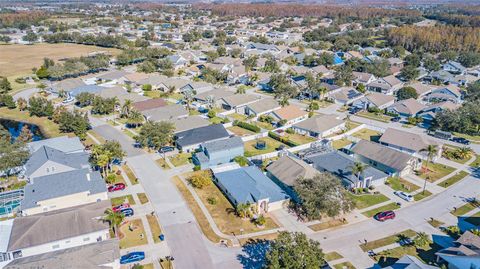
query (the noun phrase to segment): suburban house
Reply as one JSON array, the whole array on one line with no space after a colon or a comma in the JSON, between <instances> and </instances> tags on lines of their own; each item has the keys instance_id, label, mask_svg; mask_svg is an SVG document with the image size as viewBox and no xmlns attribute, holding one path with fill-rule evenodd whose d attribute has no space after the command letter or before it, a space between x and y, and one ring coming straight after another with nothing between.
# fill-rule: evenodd
<instances>
[{"instance_id":1,"label":"suburban house","mask_svg":"<svg viewBox=\"0 0 480 269\"><path fill-rule=\"evenodd\" d=\"M175 144L179 150L189 152L196 149L203 143L224 139L230 136L229 134L222 124L215 124L188 130L187 131L179 132L175 134Z\"/></svg>"},{"instance_id":2,"label":"suburban house","mask_svg":"<svg viewBox=\"0 0 480 269\"><path fill-rule=\"evenodd\" d=\"M205 118L199 115L192 115L194 116L183 117L170 120L169 121L173 123L175 127L175 133L181 132L201 127L207 126L211 124L211 122Z\"/></svg>"},{"instance_id":3,"label":"suburban house","mask_svg":"<svg viewBox=\"0 0 480 269\"><path fill-rule=\"evenodd\" d=\"M233 95L224 97L221 98L222 102L222 108L226 110L235 110L235 112L241 114L245 114L246 106L253 103L260 101L260 97L254 95L242 94L237 94Z\"/></svg>"},{"instance_id":4,"label":"suburban house","mask_svg":"<svg viewBox=\"0 0 480 269\"><path fill-rule=\"evenodd\" d=\"M167 106L167 102L164 99L160 98L152 98L154 99L149 99L142 101L134 102L132 105L133 109L139 112L141 112L166 106Z\"/></svg>"},{"instance_id":5,"label":"suburban house","mask_svg":"<svg viewBox=\"0 0 480 269\"><path fill-rule=\"evenodd\" d=\"M367 164L386 173L391 176L397 176L401 177L412 173L421 168L421 159L418 158L406 153L398 151L378 143L365 140L361 140L350 149L354 153L354 157L359 161Z\"/></svg>"},{"instance_id":6,"label":"suburban house","mask_svg":"<svg viewBox=\"0 0 480 269\"><path fill-rule=\"evenodd\" d=\"M358 100L364 96L364 95L352 87L341 87L339 88L331 91L327 93L328 98L334 101L336 104L347 105L351 104L357 100Z\"/></svg>"},{"instance_id":7,"label":"suburban house","mask_svg":"<svg viewBox=\"0 0 480 269\"><path fill-rule=\"evenodd\" d=\"M402 88L403 84L399 79L392 75L386 77L380 78L366 85L367 86L367 90L375 92L380 92L388 95L392 95L401 88Z\"/></svg>"},{"instance_id":8,"label":"suburban house","mask_svg":"<svg viewBox=\"0 0 480 269\"><path fill-rule=\"evenodd\" d=\"M316 138L323 138L341 131L345 129L345 121L338 119L336 115L318 115L313 117L312 117L300 122L293 125L292 128L295 132L303 135L307 135Z\"/></svg>"},{"instance_id":9,"label":"suburban house","mask_svg":"<svg viewBox=\"0 0 480 269\"><path fill-rule=\"evenodd\" d=\"M369 73L361 72L357 72L355 71L351 73L354 77L354 79L352 82L353 86L356 86L360 84L364 85L364 86L372 82L376 79L374 75Z\"/></svg>"},{"instance_id":10,"label":"suburban house","mask_svg":"<svg viewBox=\"0 0 480 269\"><path fill-rule=\"evenodd\" d=\"M447 63L443 64L442 69L443 70L453 74L462 74L464 73L466 69L463 65L458 62L454 61L448 61Z\"/></svg>"},{"instance_id":11,"label":"suburban house","mask_svg":"<svg viewBox=\"0 0 480 269\"><path fill-rule=\"evenodd\" d=\"M372 92L357 100L351 105L367 110L370 108L374 108L383 110L390 106L394 104L395 100L394 96L376 92Z\"/></svg>"},{"instance_id":12,"label":"suburban house","mask_svg":"<svg viewBox=\"0 0 480 269\"><path fill-rule=\"evenodd\" d=\"M58 94L62 91L67 92L69 92L74 89L83 86L87 85L84 81L79 78L69 78L71 79L66 79L58 82L52 85L49 89L50 92Z\"/></svg>"},{"instance_id":13,"label":"suburban house","mask_svg":"<svg viewBox=\"0 0 480 269\"><path fill-rule=\"evenodd\" d=\"M414 153L416 157L426 158L426 153L422 151L429 146L427 145L436 145L438 152L436 157L441 156L442 149L442 145L440 145L435 141L429 139L421 135L408 132L392 128L388 128L379 139L379 143L392 148L413 155Z\"/></svg>"},{"instance_id":14,"label":"suburban house","mask_svg":"<svg viewBox=\"0 0 480 269\"><path fill-rule=\"evenodd\" d=\"M418 96L418 98L422 98L427 95L431 93L433 89L434 89L438 86L436 86L425 84L419 82L415 82L404 86L406 87L410 87L414 88Z\"/></svg>"},{"instance_id":15,"label":"suburban house","mask_svg":"<svg viewBox=\"0 0 480 269\"><path fill-rule=\"evenodd\" d=\"M84 205L72 208L58 210L50 212L12 219L0 222L0 237L2 241L0 252L0 257L2 257L4 264L16 259L28 257L81 246L110 239L109 228L109 224L100 220L104 215L105 209L110 207L110 201L106 200L101 202Z\"/></svg>"},{"instance_id":16,"label":"suburban house","mask_svg":"<svg viewBox=\"0 0 480 269\"><path fill-rule=\"evenodd\" d=\"M293 105L289 105L276 110L275 110L267 114L269 115L274 119L274 123L279 124L282 120L286 123L282 125L291 125L306 119L308 118L308 112L297 106Z\"/></svg>"},{"instance_id":17,"label":"suburban house","mask_svg":"<svg viewBox=\"0 0 480 269\"><path fill-rule=\"evenodd\" d=\"M29 149L30 153L33 153L40 149L44 146L60 151L67 154L72 153L79 153L84 152L84 146L78 137L62 136L58 137L41 140L30 142L27 145Z\"/></svg>"},{"instance_id":18,"label":"suburban house","mask_svg":"<svg viewBox=\"0 0 480 269\"><path fill-rule=\"evenodd\" d=\"M259 54L264 54L269 53L274 55L280 53L281 50L275 45L258 43L250 43L246 45L246 49L245 54L249 55L252 54L252 55Z\"/></svg>"},{"instance_id":19,"label":"suburban house","mask_svg":"<svg viewBox=\"0 0 480 269\"><path fill-rule=\"evenodd\" d=\"M144 111L141 112L145 118L147 120L156 122L159 121L163 121L176 120L176 119L188 117L189 113L182 104L174 104L173 105L169 105Z\"/></svg>"},{"instance_id":20,"label":"suburban house","mask_svg":"<svg viewBox=\"0 0 480 269\"><path fill-rule=\"evenodd\" d=\"M119 243L117 239L112 239L88 244L84 245L31 256L23 258L16 259L7 264L3 269L37 268L69 268L73 265L77 268L106 269L120 269L120 258Z\"/></svg>"},{"instance_id":21,"label":"suburban house","mask_svg":"<svg viewBox=\"0 0 480 269\"><path fill-rule=\"evenodd\" d=\"M183 57L184 56L178 55L170 55L165 58L170 61L173 65L174 69L177 70L184 67L188 64L188 60Z\"/></svg>"},{"instance_id":22,"label":"suburban house","mask_svg":"<svg viewBox=\"0 0 480 269\"><path fill-rule=\"evenodd\" d=\"M443 101L445 102L435 103L423 109L418 115L423 119L423 123L432 123L435 118L438 112L440 112L446 110L453 110L451 111L458 109L461 105L457 103L454 103L450 101Z\"/></svg>"},{"instance_id":23,"label":"suburban house","mask_svg":"<svg viewBox=\"0 0 480 269\"><path fill-rule=\"evenodd\" d=\"M223 102L222 98L223 98L235 95L235 92L227 90L224 88L218 88L220 89L215 89L208 91L203 92L198 94L194 96L194 100L200 103L205 104L210 104L215 107L221 107Z\"/></svg>"},{"instance_id":24,"label":"suburban house","mask_svg":"<svg viewBox=\"0 0 480 269\"><path fill-rule=\"evenodd\" d=\"M43 146L32 154L24 166L24 173L27 178L31 180L33 178L51 175L80 169L90 168L89 161L89 154L86 152L80 152L68 154L47 146Z\"/></svg>"},{"instance_id":25,"label":"suburban house","mask_svg":"<svg viewBox=\"0 0 480 269\"><path fill-rule=\"evenodd\" d=\"M214 176L214 182L222 191L234 206L241 204L249 204L255 207L259 213L268 212L281 209L284 202L288 201L290 197L277 185L265 175L263 173L260 169L255 166L240 167L235 163L226 165L220 168L216 168L212 169Z\"/></svg>"},{"instance_id":26,"label":"suburban house","mask_svg":"<svg viewBox=\"0 0 480 269\"><path fill-rule=\"evenodd\" d=\"M453 268L457 269L464 268L478 268L480 265L480 237L474 234L470 231L466 231L454 242L454 246L449 247L439 251L435 253L438 261L443 260L448 264L448 268Z\"/></svg>"},{"instance_id":27,"label":"suburban house","mask_svg":"<svg viewBox=\"0 0 480 269\"><path fill-rule=\"evenodd\" d=\"M384 267L384 269L438 269L438 267L426 264L415 256L405 255L399 259L393 264L390 266Z\"/></svg>"},{"instance_id":28,"label":"suburban house","mask_svg":"<svg viewBox=\"0 0 480 269\"><path fill-rule=\"evenodd\" d=\"M318 172L317 170L302 160L295 156L285 155L276 161L267 166L266 170L267 172L267 176L269 177L283 189L287 192L287 193L292 199L296 199L296 195L293 189L293 187L296 181L301 178L313 178Z\"/></svg>"},{"instance_id":29,"label":"suburban house","mask_svg":"<svg viewBox=\"0 0 480 269\"><path fill-rule=\"evenodd\" d=\"M460 93L460 88L454 85L448 85L444 86L438 87L436 89L432 90L431 95L430 93L427 97L430 102L435 101L451 101L455 103L462 103L463 101L463 97L461 91Z\"/></svg>"},{"instance_id":30,"label":"suburban house","mask_svg":"<svg viewBox=\"0 0 480 269\"><path fill-rule=\"evenodd\" d=\"M27 184L24 188L24 199L22 200L20 208L23 216L32 215L86 204L108 200L107 190L105 182L98 171L90 171L90 169L78 169L55 174L36 177Z\"/></svg>"},{"instance_id":31,"label":"suburban house","mask_svg":"<svg viewBox=\"0 0 480 269\"><path fill-rule=\"evenodd\" d=\"M324 150L326 151L309 154L304 160L308 163L312 164L314 168L319 171L332 173L341 179L344 186L349 189L358 188L367 188L371 186L376 186L383 185L388 176L387 174L369 165L362 174L356 175L352 173L352 168L357 160L342 152L335 150Z\"/></svg>"},{"instance_id":32,"label":"suburban house","mask_svg":"<svg viewBox=\"0 0 480 269\"><path fill-rule=\"evenodd\" d=\"M409 98L395 103L387 108L388 112L397 114L403 117L414 117L421 111L425 108L425 105L412 98Z\"/></svg>"},{"instance_id":33,"label":"suburban house","mask_svg":"<svg viewBox=\"0 0 480 269\"><path fill-rule=\"evenodd\" d=\"M252 103L247 105L245 109L245 115L254 117L255 118L264 115L281 108L281 107L278 102L278 101L272 98L265 98L260 101Z\"/></svg>"},{"instance_id":34,"label":"suburban house","mask_svg":"<svg viewBox=\"0 0 480 269\"><path fill-rule=\"evenodd\" d=\"M128 74L126 71L122 70L115 70L107 72L106 72L95 77L96 81L96 82L107 83L115 83L113 84L119 83L123 83L122 78L123 80L124 76Z\"/></svg>"},{"instance_id":35,"label":"suburban house","mask_svg":"<svg viewBox=\"0 0 480 269\"><path fill-rule=\"evenodd\" d=\"M239 137L228 137L230 138L203 143L200 146L200 150L193 155L192 159L194 164L200 166L202 170L214 166L225 163L229 163L234 158L238 156L243 156L244 152L244 147L243 140Z\"/></svg>"}]
</instances>

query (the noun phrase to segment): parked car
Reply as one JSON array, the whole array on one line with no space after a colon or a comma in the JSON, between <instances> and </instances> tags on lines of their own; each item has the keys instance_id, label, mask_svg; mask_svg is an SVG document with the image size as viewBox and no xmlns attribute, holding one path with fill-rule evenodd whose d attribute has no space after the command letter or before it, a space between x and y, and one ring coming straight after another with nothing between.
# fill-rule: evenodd
<instances>
[{"instance_id":1,"label":"parked car","mask_svg":"<svg viewBox=\"0 0 480 269\"><path fill-rule=\"evenodd\" d=\"M123 183L117 183L108 187L108 192L112 192L124 190L125 188L125 184Z\"/></svg>"},{"instance_id":2,"label":"parked car","mask_svg":"<svg viewBox=\"0 0 480 269\"><path fill-rule=\"evenodd\" d=\"M396 216L394 211L388 210L390 211L385 211L377 213L374 217L377 220L382 222L386 220L392 219L392 221L395 217Z\"/></svg>"},{"instance_id":3,"label":"parked car","mask_svg":"<svg viewBox=\"0 0 480 269\"><path fill-rule=\"evenodd\" d=\"M451 140L454 142L460 143L466 145L470 145L471 142L467 139L460 137L453 137Z\"/></svg>"},{"instance_id":4,"label":"parked car","mask_svg":"<svg viewBox=\"0 0 480 269\"><path fill-rule=\"evenodd\" d=\"M403 238L405 239L401 239L398 243L402 246L406 246L415 244L414 243L413 240L409 238Z\"/></svg>"},{"instance_id":5,"label":"parked car","mask_svg":"<svg viewBox=\"0 0 480 269\"><path fill-rule=\"evenodd\" d=\"M134 215L134 210L131 208L123 208L125 209L121 209L120 211L125 217L129 217Z\"/></svg>"},{"instance_id":6,"label":"parked car","mask_svg":"<svg viewBox=\"0 0 480 269\"><path fill-rule=\"evenodd\" d=\"M124 264L141 261L142 260L145 258L145 253L141 251L137 251L139 252L132 252L125 255L121 256L120 260L120 264Z\"/></svg>"},{"instance_id":7,"label":"parked car","mask_svg":"<svg viewBox=\"0 0 480 269\"><path fill-rule=\"evenodd\" d=\"M351 114L355 114L361 111L362 109L358 107L353 107L349 109L349 113Z\"/></svg>"},{"instance_id":8,"label":"parked car","mask_svg":"<svg viewBox=\"0 0 480 269\"><path fill-rule=\"evenodd\" d=\"M125 203L112 207L112 211L116 212L120 211L124 209L130 208L130 204L126 203Z\"/></svg>"},{"instance_id":9,"label":"parked car","mask_svg":"<svg viewBox=\"0 0 480 269\"><path fill-rule=\"evenodd\" d=\"M390 119L392 120L390 121L395 122L399 122L401 119L401 117L394 117Z\"/></svg>"},{"instance_id":10,"label":"parked car","mask_svg":"<svg viewBox=\"0 0 480 269\"><path fill-rule=\"evenodd\" d=\"M163 146L165 147L161 147L159 150L159 153L165 153L170 152L175 150L175 148L171 146Z\"/></svg>"},{"instance_id":11,"label":"parked car","mask_svg":"<svg viewBox=\"0 0 480 269\"><path fill-rule=\"evenodd\" d=\"M407 201L410 202L414 201L414 197L410 194L406 193L402 191L395 191L394 194Z\"/></svg>"}]
</instances>

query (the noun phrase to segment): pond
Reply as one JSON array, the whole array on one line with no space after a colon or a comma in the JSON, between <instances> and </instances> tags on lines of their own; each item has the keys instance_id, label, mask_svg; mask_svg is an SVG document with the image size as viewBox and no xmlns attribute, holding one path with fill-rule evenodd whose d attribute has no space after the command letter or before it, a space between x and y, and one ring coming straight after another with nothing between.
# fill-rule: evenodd
<instances>
[{"instance_id":1,"label":"pond","mask_svg":"<svg viewBox=\"0 0 480 269\"><path fill-rule=\"evenodd\" d=\"M36 141L41 140L45 138L40 129L37 125L16 121L3 119L0 119L0 125L2 125L11 135L13 139L16 139L20 134L23 129L26 125L29 130L32 136L32 141Z\"/></svg>"}]
</instances>

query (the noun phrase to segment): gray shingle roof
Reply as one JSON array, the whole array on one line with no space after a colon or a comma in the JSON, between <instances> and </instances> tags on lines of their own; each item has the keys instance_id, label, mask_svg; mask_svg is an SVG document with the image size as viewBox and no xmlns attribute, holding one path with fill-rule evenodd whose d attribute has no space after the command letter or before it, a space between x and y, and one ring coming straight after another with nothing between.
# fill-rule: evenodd
<instances>
[{"instance_id":1,"label":"gray shingle roof","mask_svg":"<svg viewBox=\"0 0 480 269\"><path fill-rule=\"evenodd\" d=\"M222 124L214 124L216 125L211 125L197 128L177 133L176 136L176 144L182 147L203 143L219 139L229 137L229 134Z\"/></svg>"},{"instance_id":2,"label":"gray shingle roof","mask_svg":"<svg viewBox=\"0 0 480 269\"><path fill-rule=\"evenodd\" d=\"M31 153L35 152L43 146L47 146L54 149L67 153L75 152L84 150L84 145L81 143L79 138L75 136L75 137L62 136L60 137L53 138L41 140L28 143L29 148Z\"/></svg>"},{"instance_id":3,"label":"gray shingle roof","mask_svg":"<svg viewBox=\"0 0 480 269\"><path fill-rule=\"evenodd\" d=\"M281 107L278 102L278 101L272 98L265 98L258 102L255 102L246 106L250 109L256 113L258 114L261 113L276 109Z\"/></svg>"},{"instance_id":4,"label":"gray shingle roof","mask_svg":"<svg viewBox=\"0 0 480 269\"><path fill-rule=\"evenodd\" d=\"M43 146L32 154L28 161L26 162L25 166L26 170L25 173L28 177L48 161L52 161L63 165L77 169L84 168L89 166L89 154L85 152L68 154L58 150L52 148L47 146Z\"/></svg>"},{"instance_id":5,"label":"gray shingle roof","mask_svg":"<svg viewBox=\"0 0 480 269\"><path fill-rule=\"evenodd\" d=\"M401 171L407 167L409 161L412 157L411 155L398 151L374 142L364 140L360 140L352 149L353 152L369 159L388 166L397 170L397 171Z\"/></svg>"},{"instance_id":6,"label":"gray shingle roof","mask_svg":"<svg viewBox=\"0 0 480 269\"><path fill-rule=\"evenodd\" d=\"M67 172L44 176L35 178L31 183L26 185L24 189L24 198L21 204L21 209L27 209L37 207L37 202L45 200L83 192L88 192L91 194L106 192L106 186L105 182L98 171L91 171L88 169L81 169Z\"/></svg>"},{"instance_id":7,"label":"gray shingle roof","mask_svg":"<svg viewBox=\"0 0 480 269\"><path fill-rule=\"evenodd\" d=\"M319 172L305 162L293 156L284 156L279 159L268 166L266 170L279 180L286 184L286 185L293 186L297 179L302 178L311 178Z\"/></svg>"},{"instance_id":8,"label":"gray shingle roof","mask_svg":"<svg viewBox=\"0 0 480 269\"><path fill-rule=\"evenodd\" d=\"M160 107L144 111L142 111L142 113L147 119L151 121L155 121L174 120L179 118L188 116L188 112L183 105L177 104L172 104L174 105L163 106L165 107Z\"/></svg>"},{"instance_id":9,"label":"gray shingle roof","mask_svg":"<svg viewBox=\"0 0 480 269\"><path fill-rule=\"evenodd\" d=\"M202 144L202 147L207 149L208 152L211 153L218 151L222 151L228 149L239 147L243 147L243 140L239 137L231 137L229 138L223 139L209 142Z\"/></svg>"},{"instance_id":10,"label":"gray shingle roof","mask_svg":"<svg viewBox=\"0 0 480 269\"><path fill-rule=\"evenodd\" d=\"M319 115L321 116L316 116L308 119L299 123L295 124L294 127L300 128L305 130L312 131L318 133L322 133L329 130L341 125L344 124L344 120L339 120L336 115Z\"/></svg>"}]
</instances>

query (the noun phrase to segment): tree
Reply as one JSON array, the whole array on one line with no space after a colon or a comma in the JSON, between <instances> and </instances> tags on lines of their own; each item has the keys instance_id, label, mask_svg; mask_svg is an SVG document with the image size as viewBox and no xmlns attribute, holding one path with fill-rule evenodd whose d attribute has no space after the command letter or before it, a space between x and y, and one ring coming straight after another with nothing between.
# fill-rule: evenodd
<instances>
[{"instance_id":1,"label":"tree","mask_svg":"<svg viewBox=\"0 0 480 269\"><path fill-rule=\"evenodd\" d=\"M147 121L141 128L139 135L135 137L136 142L137 142L143 147L147 147L158 150L158 149L169 144L173 141L173 134L175 127L173 123L166 121L155 122Z\"/></svg>"},{"instance_id":2,"label":"tree","mask_svg":"<svg viewBox=\"0 0 480 269\"><path fill-rule=\"evenodd\" d=\"M414 87L406 86L397 91L397 96L398 100L403 100L413 98L413 99L417 99L418 97L418 95Z\"/></svg>"},{"instance_id":3,"label":"tree","mask_svg":"<svg viewBox=\"0 0 480 269\"><path fill-rule=\"evenodd\" d=\"M41 66L36 72L37 77L40 79L44 79L49 77L49 72L47 67L43 66Z\"/></svg>"},{"instance_id":4,"label":"tree","mask_svg":"<svg viewBox=\"0 0 480 269\"><path fill-rule=\"evenodd\" d=\"M338 86L350 86L352 81L354 78L351 68L345 65L341 67L340 67L338 71L335 74L335 81Z\"/></svg>"},{"instance_id":5,"label":"tree","mask_svg":"<svg viewBox=\"0 0 480 269\"><path fill-rule=\"evenodd\" d=\"M27 102L24 98L20 97L17 101L17 107L18 107L20 111L22 111L26 110L28 106Z\"/></svg>"},{"instance_id":6,"label":"tree","mask_svg":"<svg viewBox=\"0 0 480 269\"><path fill-rule=\"evenodd\" d=\"M300 214L310 219L320 219L323 214L333 218L343 212L349 212L353 207L353 203L348 196L345 189L338 178L329 173L320 173L311 178L304 178L297 180L294 185L294 189L300 199L299 204Z\"/></svg>"},{"instance_id":7,"label":"tree","mask_svg":"<svg viewBox=\"0 0 480 269\"><path fill-rule=\"evenodd\" d=\"M252 206L248 203L238 203L235 207L235 211L237 215L241 218L245 218L249 216L251 213L250 211Z\"/></svg>"},{"instance_id":8,"label":"tree","mask_svg":"<svg viewBox=\"0 0 480 269\"><path fill-rule=\"evenodd\" d=\"M80 139L85 140L87 131L91 128L87 113L83 113L77 110L75 110L72 112L64 110L59 113L58 121L60 132L68 133L72 132L76 134Z\"/></svg>"},{"instance_id":9,"label":"tree","mask_svg":"<svg viewBox=\"0 0 480 269\"><path fill-rule=\"evenodd\" d=\"M3 77L0 81L0 94L5 94L13 89L9 81L6 77Z\"/></svg>"},{"instance_id":10,"label":"tree","mask_svg":"<svg viewBox=\"0 0 480 269\"><path fill-rule=\"evenodd\" d=\"M468 68L475 66L480 64L480 53L476 52L461 52L459 55L458 60L462 65Z\"/></svg>"},{"instance_id":11,"label":"tree","mask_svg":"<svg viewBox=\"0 0 480 269\"><path fill-rule=\"evenodd\" d=\"M76 103L79 107L83 107L88 106L92 104L95 97L96 96L92 93L87 92L83 92L75 96Z\"/></svg>"},{"instance_id":12,"label":"tree","mask_svg":"<svg viewBox=\"0 0 480 269\"><path fill-rule=\"evenodd\" d=\"M440 62L432 56L431 55L427 55L426 57L425 55L423 62L423 66L430 72L432 72L440 70L441 66Z\"/></svg>"},{"instance_id":13,"label":"tree","mask_svg":"<svg viewBox=\"0 0 480 269\"><path fill-rule=\"evenodd\" d=\"M248 72L254 69L257 65L258 56L254 55L255 56L250 56L247 58L243 60L243 65L244 65L247 72Z\"/></svg>"},{"instance_id":14,"label":"tree","mask_svg":"<svg viewBox=\"0 0 480 269\"><path fill-rule=\"evenodd\" d=\"M400 76L405 79L411 81L411 80L415 80L419 75L419 70L415 67L411 65L406 65L401 71Z\"/></svg>"},{"instance_id":15,"label":"tree","mask_svg":"<svg viewBox=\"0 0 480 269\"><path fill-rule=\"evenodd\" d=\"M428 235L424 232L419 232L416 237L415 237L413 241L416 247L419 248L423 249L427 248L430 244L430 240Z\"/></svg>"},{"instance_id":16,"label":"tree","mask_svg":"<svg viewBox=\"0 0 480 269\"><path fill-rule=\"evenodd\" d=\"M141 87L143 91L151 91L152 89L152 85L150 84L143 84L145 85L141 85L143 86Z\"/></svg>"},{"instance_id":17,"label":"tree","mask_svg":"<svg viewBox=\"0 0 480 269\"><path fill-rule=\"evenodd\" d=\"M361 182L363 174L367 167L367 166L360 162L354 162L354 163L352 167L350 167L352 174L354 174L357 178L359 182Z\"/></svg>"},{"instance_id":18,"label":"tree","mask_svg":"<svg viewBox=\"0 0 480 269\"><path fill-rule=\"evenodd\" d=\"M217 50L217 53L220 57L225 56L227 55L227 51L225 47L223 46L218 46L216 52Z\"/></svg>"},{"instance_id":19,"label":"tree","mask_svg":"<svg viewBox=\"0 0 480 269\"><path fill-rule=\"evenodd\" d=\"M297 95L297 89L293 86L290 84L290 80L287 78L285 74L275 74L273 75L272 75L269 82L268 83L269 87L273 90L276 99L279 99L282 104L283 105L289 104L288 103L288 99L293 97Z\"/></svg>"},{"instance_id":20,"label":"tree","mask_svg":"<svg viewBox=\"0 0 480 269\"><path fill-rule=\"evenodd\" d=\"M308 111L314 111L319 109L319 104L316 102L312 101L309 105L308 107Z\"/></svg>"},{"instance_id":21,"label":"tree","mask_svg":"<svg viewBox=\"0 0 480 269\"><path fill-rule=\"evenodd\" d=\"M38 40L38 36L34 33L30 31L26 34L26 35L22 37L22 40L27 42L32 43Z\"/></svg>"},{"instance_id":22,"label":"tree","mask_svg":"<svg viewBox=\"0 0 480 269\"><path fill-rule=\"evenodd\" d=\"M29 158L30 154L22 140L18 140L12 141L10 134L4 127L0 125L0 171L5 171L7 178L11 175L13 170L18 167L23 165Z\"/></svg>"},{"instance_id":23,"label":"tree","mask_svg":"<svg viewBox=\"0 0 480 269\"><path fill-rule=\"evenodd\" d=\"M189 178L189 181L192 186L196 188L201 189L205 187L210 185L212 182L209 172L205 171L201 171L197 172Z\"/></svg>"},{"instance_id":24,"label":"tree","mask_svg":"<svg viewBox=\"0 0 480 269\"><path fill-rule=\"evenodd\" d=\"M467 147L463 147L455 150L455 154L461 159L468 159L472 156L473 152L471 148Z\"/></svg>"},{"instance_id":25,"label":"tree","mask_svg":"<svg viewBox=\"0 0 480 269\"><path fill-rule=\"evenodd\" d=\"M117 236L118 228L118 227L123 221L125 217L123 213L119 212L114 212L111 208L107 208L104 213L105 215L103 219L108 222L111 228L113 229L115 236Z\"/></svg>"},{"instance_id":26,"label":"tree","mask_svg":"<svg viewBox=\"0 0 480 269\"><path fill-rule=\"evenodd\" d=\"M308 238L305 234L297 232L292 233L283 231L279 233L278 237L272 241L265 257L265 268L270 269L296 269L317 268L321 268L325 263L324 255L319 242Z\"/></svg>"},{"instance_id":27,"label":"tree","mask_svg":"<svg viewBox=\"0 0 480 269\"><path fill-rule=\"evenodd\" d=\"M247 158L243 156L237 156L232 160L241 166L247 166L249 162Z\"/></svg>"},{"instance_id":28,"label":"tree","mask_svg":"<svg viewBox=\"0 0 480 269\"><path fill-rule=\"evenodd\" d=\"M427 155L427 161L425 166L425 170L426 176L424 181L424 185L423 189L422 194L425 192L426 188L427 179L429 179L429 177L428 172L429 174L428 166L430 162L432 162L433 159L437 153L438 152L437 145L428 145L427 147L420 150L420 152L425 152Z\"/></svg>"},{"instance_id":29,"label":"tree","mask_svg":"<svg viewBox=\"0 0 480 269\"><path fill-rule=\"evenodd\" d=\"M30 113L30 116L45 117L50 117L52 116L54 112L54 108L53 103L45 98L41 97L31 97L30 96L28 109Z\"/></svg>"},{"instance_id":30,"label":"tree","mask_svg":"<svg viewBox=\"0 0 480 269\"><path fill-rule=\"evenodd\" d=\"M5 106L10 109L12 109L16 108L16 104L12 96L8 94L0 94L0 105L1 107Z\"/></svg>"},{"instance_id":31,"label":"tree","mask_svg":"<svg viewBox=\"0 0 480 269\"><path fill-rule=\"evenodd\" d=\"M124 117L128 118L130 114L131 110L132 112L133 105L132 101L130 99L126 99L124 103L121 108L120 116L123 118Z\"/></svg>"},{"instance_id":32,"label":"tree","mask_svg":"<svg viewBox=\"0 0 480 269\"><path fill-rule=\"evenodd\" d=\"M100 167L104 173L105 178L108 176L108 172L111 168L111 164L116 160L121 161L125 155L125 153L122 148L119 142L111 140L112 141L107 141L103 144L99 145L94 145L92 149L91 162L96 166Z\"/></svg>"},{"instance_id":33,"label":"tree","mask_svg":"<svg viewBox=\"0 0 480 269\"><path fill-rule=\"evenodd\" d=\"M143 124L144 120L144 118L143 114L135 110L131 110L127 118L126 124L129 126L133 126L135 128L140 125Z\"/></svg>"}]
</instances>

